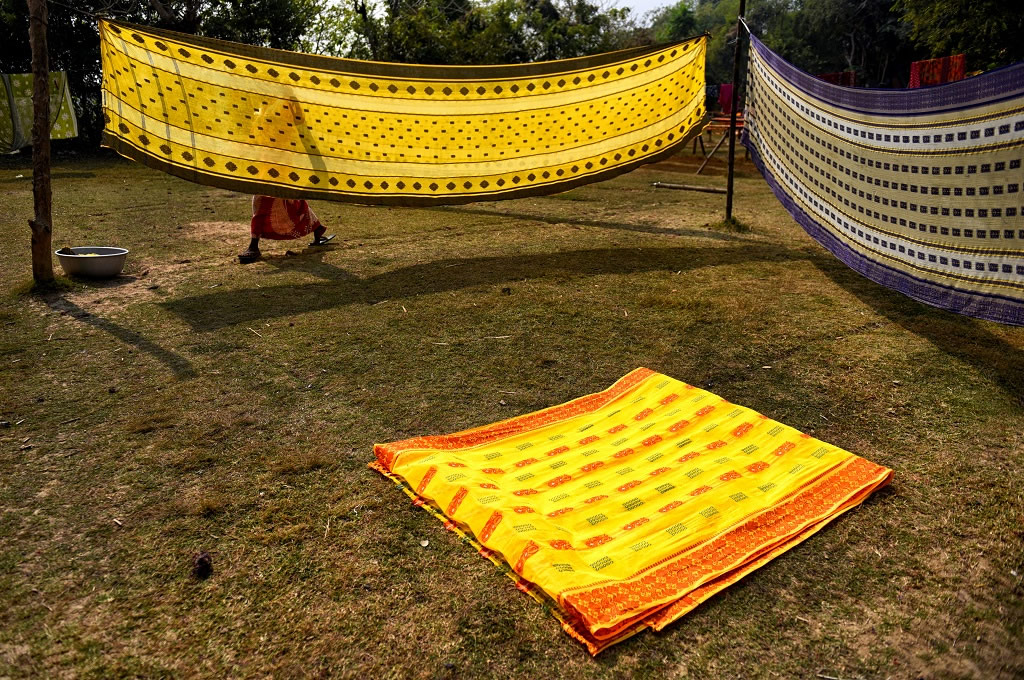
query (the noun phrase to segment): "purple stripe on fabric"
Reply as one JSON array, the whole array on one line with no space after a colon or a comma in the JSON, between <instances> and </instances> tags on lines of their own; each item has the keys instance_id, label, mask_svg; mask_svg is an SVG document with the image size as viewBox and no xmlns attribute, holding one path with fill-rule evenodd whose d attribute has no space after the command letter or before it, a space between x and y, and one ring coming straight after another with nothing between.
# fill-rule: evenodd
<instances>
[{"instance_id":1,"label":"purple stripe on fabric","mask_svg":"<svg viewBox=\"0 0 1024 680\"><path fill-rule=\"evenodd\" d=\"M856 272L881 285L897 291L925 304L964 315L1011 325L1024 326L1024 302L1001 296L968 292L918 278L875 261L849 247L802 209L792 198L768 168L745 129L741 140L749 150L751 158L760 171L775 195L800 226L813 238L841 261Z\"/></svg>"},{"instance_id":2,"label":"purple stripe on fabric","mask_svg":"<svg viewBox=\"0 0 1024 680\"><path fill-rule=\"evenodd\" d=\"M825 82L797 68L773 52L751 34L751 48L757 50L759 56L796 89L808 93L830 105L863 113L890 115L914 115L931 114L997 102L1012 97L1024 95L1024 61L956 82L921 88L907 89L848 88Z\"/></svg>"}]
</instances>

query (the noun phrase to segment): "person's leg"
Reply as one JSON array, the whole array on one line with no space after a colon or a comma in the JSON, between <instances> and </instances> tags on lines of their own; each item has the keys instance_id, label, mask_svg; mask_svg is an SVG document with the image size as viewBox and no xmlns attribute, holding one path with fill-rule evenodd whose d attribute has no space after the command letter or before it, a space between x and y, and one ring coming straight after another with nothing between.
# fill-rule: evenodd
<instances>
[{"instance_id":1,"label":"person's leg","mask_svg":"<svg viewBox=\"0 0 1024 680\"><path fill-rule=\"evenodd\" d=\"M313 246L320 246L326 244L335 238L335 235L325 236L327 229L323 225L319 225L313 232L314 238L310 245Z\"/></svg>"},{"instance_id":2,"label":"person's leg","mask_svg":"<svg viewBox=\"0 0 1024 680\"><path fill-rule=\"evenodd\" d=\"M261 196L253 196L252 202L251 239L248 248L242 253L238 257L240 263L245 264L253 262L261 258L261 254L259 248L259 240L262 227L262 223L265 219L266 207Z\"/></svg>"},{"instance_id":3,"label":"person's leg","mask_svg":"<svg viewBox=\"0 0 1024 680\"><path fill-rule=\"evenodd\" d=\"M239 262L243 264L247 264L260 259L261 255L259 248L259 237L252 237L248 248L242 253L238 255Z\"/></svg>"},{"instance_id":4,"label":"person's leg","mask_svg":"<svg viewBox=\"0 0 1024 680\"><path fill-rule=\"evenodd\" d=\"M324 245L334 238L334 235L325 237L327 229L319 220L312 208L306 203L303 207L306 216L314 226L313 233L314 238L309 246L315 246Z\"/></svg>"}]
</instances>

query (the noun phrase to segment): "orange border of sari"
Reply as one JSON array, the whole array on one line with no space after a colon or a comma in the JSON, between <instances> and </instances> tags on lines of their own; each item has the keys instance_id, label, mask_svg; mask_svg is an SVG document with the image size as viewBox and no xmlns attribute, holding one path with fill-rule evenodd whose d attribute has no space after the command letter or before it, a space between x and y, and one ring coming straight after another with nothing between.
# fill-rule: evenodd
<instances>
[{"instance_id":1,"label":"orange border of sari","mask_svg":"<svg viewBox=\"0 0 1024 680\"><path fill-rule=\"evenodd\" d=\"M559 620L564 630L594 655L646 628L660 630L738 580L813 535L838 516L862 503L870 494L890 483L893 471L854 455L793 492L771 507L760 510L715 537L687 548L639 571L621 581L601 583L584 588L566 590L553 597L540 586L523 578L498 554L484 547L469 528L452 520L437 506L415 492L405 480L391 471L400 452L416 449L454 450L488 443L599 409L658 373L639 367L605 390L552 407L499 422L447 435L421 437L375 446L376 460L368 465L396 483L418 506L425 509L509 576L520 591L530 594Z\"/></svg>"}]
</instances>

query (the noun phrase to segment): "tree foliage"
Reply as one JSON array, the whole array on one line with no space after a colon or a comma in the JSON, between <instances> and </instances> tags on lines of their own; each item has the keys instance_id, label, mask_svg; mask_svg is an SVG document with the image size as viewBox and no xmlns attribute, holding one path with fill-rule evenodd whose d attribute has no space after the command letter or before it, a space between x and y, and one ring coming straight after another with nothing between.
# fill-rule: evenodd
<instances>
[{"instance_id":1,"label":"tree foliage","mask_svg":"<svg viewBox=\"0 0 1024 680\"><path fill-rule=\"evenodd\" d=\"M145 0L129 2L114 3L119 19L256 45L372 60L440 64L498 64L569 58L643 44L673 41L708 32L707 79L711 84L730 82L739 0L682 0L653 11L639 21L629 11L599 4L610 0ZM905 86L911 60L965 52L969 70L991 68L1024 58L1024 16L1017 3L1004 0L749 0L746 19L757 35L782 56L810 73L856 70L859 84L877 86ZM98 37L94 20L86 13L110 8L110 0L76 0L73 4L86 14L69 10L67 1L50 6L49 32L52 69L67 71L80 118L83 148L95 148L100 130ZM26 72L30 67L25 0L0 0L0 25L9 37L0 46L0 72Z\"/></svg>"},{"instance_id":2,"label":"tree foliage","mask_svg":"<svg viewBox=\"0 0 1024 680\"><path fill-rule=\"evenodd\" d=\"M805 0L795 3L790 0L771 0L757 3L750 19L765 43L795 64L812 73L856 70L859 84L875 86L903 86L909 73L909 64L916 54L909 40L909 28L899 15L892 11L892 0Z\"/></svg>"},{"instance_id":3,"label":"tree foliage","mask_svg":"<svg viewBox=\"0 0 1024 680\"><path fill-rule=\"evenodd\" d=\"M587 0L493 0L487 3L468 0L384 0L378 12L364 0L346 0L346 4L334 6L313 29L320 50L340 56L396 62L438 64L483 64L514 63L567 58L617 49L639 43L643 38L627 9L605 9Z\"/></svg>"},{"instance_id":4,"label":"tree foliage","mask_svg":"<svg viewBox=\"0 0 1024 680\"><path fill-rule=\"evenodd\" d=\"M136 23L161 26L175 30L284 49L294 49L320 7L317 0L150 0L150 4L132 3L128 9L116 12L118 19ZM95 149L101 129L99 40L96 22L89 14L108 8L110 4L101 0L81 0L73 4L79 11L71 10L66 4L49 6L48 32L51 70L66 71L79 119L80 138L60 145ZM27 3L23 0L0 0L0 24L8 38L0 44L0 72L28 72L30 68Z\"/></svg>"},{"instance_id":5,"label":"tree foliage","mask_svg":"<svg viewBox=\"0 0 1024 680\"><path fill-rule=\"evenodd\" d=\"M906 66L912 55L912 48L907 37L908 27L890 10L891 0L751 0L748 4L746 20L756 34L782 56L813 73L856 70L862 83L887 84L892 83L896 63ZM732 80L732 65L739 0L684 0L652 14L651 20L655 38L670 40L704 32L709 33L707 76L709 83L724 83Z\"/></svg>"},{"instance_id":6,"label":"tree foliage","mask_svg":"<svg viewBox=\"0 0 1024 680\"><path fill-rule=\"evenodd\" d=\"M895 8L910 25L912 39L933 57L964 53L969 70L990 69L1024 59L1024 8L1019 0L899 0Z\"/></svg>"},{"instance_id":7,"label":"tree foliage","mask_svg":"<svg viewBox=\"0 0 1024 680\"><path fill-rule=\"evenodd\" d=\"M860 85L903 88L908 80L910 61L966 52L969 70L985 70L1024 59L1024 42L1017 37L1024 33L1024 16L1019 3L1002 0L895 0L851 0L748 0L746 18L753 31L771 48L807 72L818 73L846 70L856 71ZM710 32L707 70L709 83L718 83L731 81L732 51L739 0L683 0L650 15L655 37L683 37L669 28L676 21L689 28L687 17L693 14L695 32Z\"/></svg>"},{"instance_id":8,"label":"tree foliage","mask_svg":"<svg viewBox=\"0 0 1024 680\"><path fill-rule=\"evenodd\" d=\"M208 5L199 12L201 19L191 32L232 41L281 49L293 50L297 48L304 33L321 10L318 0L218 0L212 2L208 0L199 4Z\"/></svg>"},{"instance_id":9,"label":"tree foliage","mask_svg":"<svg viewBox=\"0 0 1024 680\"><path fill-rule=\"evenodd\" d=\"M669 5L653 11L648 18L654 40L659 43L665 43L677 41L697 34L697 19L692 6L686 2L681 2L675 5Z\"/></svg>"}]
</instances>

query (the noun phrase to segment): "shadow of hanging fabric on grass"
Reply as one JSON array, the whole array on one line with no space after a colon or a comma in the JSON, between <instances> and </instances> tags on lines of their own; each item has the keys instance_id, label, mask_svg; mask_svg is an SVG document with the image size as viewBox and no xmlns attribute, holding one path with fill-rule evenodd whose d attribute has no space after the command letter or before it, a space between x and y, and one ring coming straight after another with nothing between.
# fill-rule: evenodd
<instances>
[{"instance_id":1,"label":"shadow of hanging fabric on grass","mask_svg":"<svg viewBox=\"0 0 1024 680\"><path fill-rule=\"evenodd\" d=\"M682 228L661 227L651 224L591 219L572 216L540 215L523 212L510 212L497 209L489 209L482 207L441 207L434 209L440 212L448 212L541 222L551 225L567 225L626 231L669 236L682 236L732 242L752 241L752 239L723 232L692 227Z\"/></svg>"},{"instance_id":2,"label":"shadow of hanging fabric on grass","mask_svg":"<svg viewBox=\"0 0 1024 680\"><path fill-rule=\"evenodd\" d=\"M45 303L53 310L65 313L76 320L94 327L111 335L160 361L179 379L187 379L197 376L197 371L188 359L161 346L137 332L107 319L93 314L61 296L45 297Z\"/></svg>"},{"instance_id":3,"label":"shadow of hanging fabric on grass","mask_svg":"<svg viewBox=\"0 0 1024 680\"><path fill-rule=\"evenodd\" d=\"M162 302L161 306L180 317L194 329L206 331L249 321L287 316L355 304L368 304L519 280L535 280L563 276L582 276L631 273L661 270L675 272L756 261L784 261L808 258L807 254L758 242L746 247L598 249L527 255L448 259L407 266L363 279L351 280L348 273L333 267L324 271L341 272L338 279L328 282L217 292Z\"/></svg>"},{"instance_id":4,"label":"shadow of hanging fabric on grass","mask_svg":"<svg viewBox=\"0 0 1024 680\"><path fill-rule=\"evenodd\" d=\"M988 376L1012 399L1024 407L1024 352L1008 343L984 327L985 323L919 303L912 299L889 294L885 288L856 274L836 261L828 261L823 258L811 258L812 262L835 283L853 295L880 315L911 333L925 339L942 352L971 365L982 375Z\"/></svg>"},{"instance_id":5,"label":"shadow of hanging fabric on grass","mask_svg":"<svg viewBox=\"0 0 1024 680\"><path fill-rule=\"evenodd\" d=\"M323 279L335 281L348 280L358 280L358 276L327 262L324 262L324 257L330 250L322 246L317 247L308 247L298 252L288 251L283 254L265 254L260 260L274 269L274 273L299 272L306 273Z\"/></svg>"}]
</instances>

